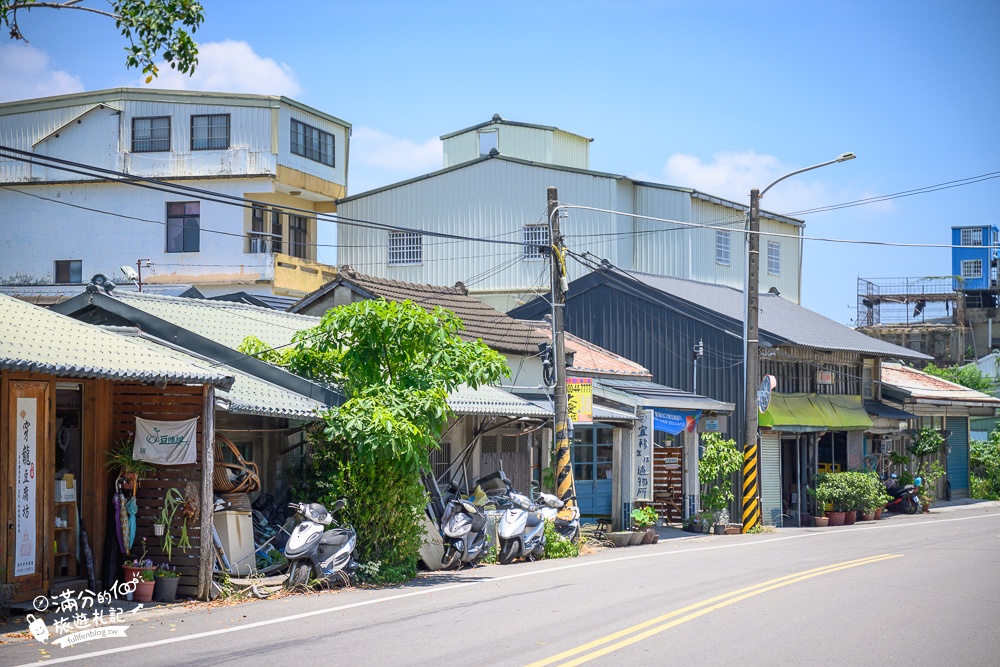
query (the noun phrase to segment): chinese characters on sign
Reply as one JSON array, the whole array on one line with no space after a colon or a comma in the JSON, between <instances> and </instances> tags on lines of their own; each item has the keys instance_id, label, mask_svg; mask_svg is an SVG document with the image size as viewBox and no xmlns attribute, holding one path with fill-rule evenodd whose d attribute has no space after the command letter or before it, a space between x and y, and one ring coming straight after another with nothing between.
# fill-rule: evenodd
<instances>
[{"instance_id":1,"label":"chinese characters on sign","mask_svg":"<svg viewBox=\"0 0 1000 667\"><path fill-rule=\"evenodd\" d=\"M33 574L36 570L36 517L35 513L37 480L37 439L36 398L16 398L16 430L15 453L17 461L15 484L15 495L14 510L16 515L14 551L14 576L18 577Z\"/></svg>"},{"instance_id":2,"label":"chinese characters on sign","mask_svg":"<svg viewBox=\"0 0 1000 667\"><path fill-rule=\"evenodd\" d=\"M198 418L179 421L161 421L147 420L137 417L133 457L138 460L167 465L183 465L196 463L197 450L195 444Z\"/></svg>"},{"instance_id":3,"label":"chinese characters on sign","mask_svg":"<svg viewBox=\"0 0 1000 667\"><path fill-rule=\"evenodd\" d=\"M64 648L83 642L112 637L126 637L125 633L129 626L119 624L126 620L126 615L133 615L144 607L141 603L127 613L123 608L114 606L115 602L134 592L138 579L119 584L116 580L110 589L96 594L89 590L80 592L67 590L58 595L36 597L33 604L36 611L43 612L48 611L62 615L51 620L51 628L41 619L30 614L26 617L29 622L29 630L37 641L45 643L51 635L60 636L51 643Z\"/></svg>"},{"instance_id":4,"label":"chinese characters on sign","mask_svg":"<svg viewBox=\"0 0 1000 667\"><path fill-rule=\"evenodd\" d=\"M652 501L652 482L653 412L649 410L640 410L638 426L633 430L633 459L634 485L634 501Z\"/></svg>"},{"instance_id":5,"label":"chinese characters on sign","mask_svg":"<svg viewBox=\"0 0 1000 667\"><path fill-rule=\"evenodd\" d=\"M592 407L593 403L592 392L592 378L567 377L567 389L568 415L573 424L586 423L592 423Z\"/></svg>"}]
</instances>

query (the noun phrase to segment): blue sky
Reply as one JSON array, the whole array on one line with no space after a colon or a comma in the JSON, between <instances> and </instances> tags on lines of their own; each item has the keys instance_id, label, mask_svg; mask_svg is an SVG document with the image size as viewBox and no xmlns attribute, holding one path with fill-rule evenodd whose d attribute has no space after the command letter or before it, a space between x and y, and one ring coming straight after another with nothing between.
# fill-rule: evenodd
<instances>
[{"instance_id":1,"label":"blue sky","mask_svg":"<svg viewBox=\"0 0 1000 667\"><path fill-rule=\"evenodd\" d=\"M166 72L149 87L284 94L353 123L349 187L352 194L440 168L440 135L489 119L495 113L512 120L551 125L591 137L591 169L690 187L746 203L750 187L762 187L781 174L853 151L859 159L794 177L773 188L762 204L765 209L785 213L914 189L1000 170L1000 77L1000 3L989 1L938 2L902 1L775 2L700 1L447 3L443 2L275 2L205 0L206 22L194 36L201 46L201 67L192 79ZM109 21L76 12L36 10L18 20L31 45L0 43L0 100L142 84L140 73L124 69L123 44ZM996 203L1000 178L966 186L806 216L806 236L948 245L952 224L1000 224ZM843 323L854 322L857 277L918 277L950 274L950 251L808 241L803 266L803 305Z\"/></svg>"}]
</instances>

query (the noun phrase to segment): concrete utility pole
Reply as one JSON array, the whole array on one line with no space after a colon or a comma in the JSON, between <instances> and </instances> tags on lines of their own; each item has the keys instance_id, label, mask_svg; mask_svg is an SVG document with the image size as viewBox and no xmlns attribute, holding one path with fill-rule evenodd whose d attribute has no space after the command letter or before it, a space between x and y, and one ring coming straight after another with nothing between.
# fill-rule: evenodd
<instances>
[{"instance_id":1,"label":"concrete utility pole","mask_svg":"<svg viewBox=\"0 0 1000 667\"><path fill-rule=\"evenodd\" d=\"M551 267L552 328L553 334L553 363L555 370L554 405L554 433L556 457L555 477L558 497L569 506L575 505L570 448L571 444L569 430L567 389L566 384L566 363L564 333L564 318L565 296L567 284L562 236L559 225L557 188L550 186L547 190Z\"/></svg>"}]
</instances>

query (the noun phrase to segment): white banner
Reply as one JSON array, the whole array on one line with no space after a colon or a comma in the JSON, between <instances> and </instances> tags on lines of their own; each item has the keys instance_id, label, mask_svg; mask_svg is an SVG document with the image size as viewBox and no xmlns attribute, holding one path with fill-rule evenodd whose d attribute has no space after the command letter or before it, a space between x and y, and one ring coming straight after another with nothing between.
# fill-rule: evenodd
<instances>
[{"instance_id":1,"label":"white banner","mask_svg":"<svg viewBox=\"0 0 1000 667\"><path fill-rule=\"evenodd\" d=\"M638 422L633 431L633 470L634 478L633 501L652 501L652 487L653 421L653 410L638 410Z\"/></svg>"},{"instance_id":2,"label":"white banner","mask_svg":"<svg viewBox=\"0 0 1000 667\"><path fill-rule=\"evenodd\" d=\"M195 464L197 459L196 438L198 418L180 421L162 421L146 420L136 416L136 429L133 453L135 459L163 465L176 465Z\"/></svg>"},{"instance_id":3,"label":"white banner","mask_svg":"<svg viewBox=\"0 0 1000 667\"><path fill-rule=\"evenodd\" d=\"M38 451L37 442L36 406L37 398L16 398L16 452L17 466L15 482L16 535L14 545L14 577L30 575L36 572L36 499Z\"/></svg>"}]
</instances>

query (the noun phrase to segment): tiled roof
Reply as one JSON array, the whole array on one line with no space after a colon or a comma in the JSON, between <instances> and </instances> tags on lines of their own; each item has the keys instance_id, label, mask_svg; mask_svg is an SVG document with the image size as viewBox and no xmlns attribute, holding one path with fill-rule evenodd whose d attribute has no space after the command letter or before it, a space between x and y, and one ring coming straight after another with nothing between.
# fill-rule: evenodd
<instances>
[{"instance_id":1,"label":"tiled roof","mask_svg":"<svg viewBox=\"0 0 1000 667\"><path fill-rule=\"evenodd\" d=\"M313 327L319 323L319 318L288 313L246 304L216 300L171 297L115 290L110 296L130 306L143 311L220 344L236 349L248 335L254 335L269 345L277 346L289 343L296 332Z\"/></svg>"},{"instance_id":2,"label":"tiled roof","mask_svg":"<svg viewBox=\"0 0 1000 667\"><path fill-rule=\"evenodd\" d=\"M885 357L927 359L931 357L863 334L774 294L761 292L759 300L759 324L761 331L803 347L824 350L838 350L865 353ZM701 308L706 308L742 323L745 302L742 291L729 287L670 277L629 271L626 275L648 286L681 299Z\"/></svg>"},{"instance_id":3,"label":"tiled roof","mask_svg":"<svg viewBox=\"0 0 1000 667\"><path fill-rule=\"evenodd\" d=\"M123 337L5 295L0 295L0 368L15 371L35 372L71 377L137 381L149 383L162 382L201 384L207 382L227 389L234 379L231 373L182 360L158 350L139 345Z\"/></svg>"},{"instance_id":4,"label":"tiled roof","mask_svg":"<svg viewBox=\"0 0 1000 667\"><path fill-rule=\"evenodd\" d=\"M539 405L514 395L500 388L491 386L483 386L476 389L463 385L451 393L448 398L449 405L457 415L530 417L550 418L554 415L552 410Z\"/></svg>"},{"instance_id":5,"label":"tiled roof","mask_svg":"<svg viewBox=\"0 0 1000 667\"><path fill-rule=\"evenodd\" d=\"M529 327L475 298L468 295L467 290L461 285L450 287L410 283L360 274L350 267L341 267L337 279L305 297L291 311L296 312L323 299L337 284L347 283L376 298L380 297L397 302L409 300L428 309L439 306L456 314L464 323L465 331L458 334L465 340L481 339L491 348L500 352L527 355L538 354L538 344L549 342L547 338Z\"/></svg>"},{"instance_id":6,"label":"tiled roof","mask_svg":"<svg viewBox=\"0 0 1000 667\"><path fill-rule=\"evenodd\" d=\"M575 372L583 374L593 373L602 374L609 374L651 380L652 376L648 369L637 363L602 348L565 331L565 346L567 353L573 353L573 364L567 367L567 372L571 374ZM518 320L549 339L551 335L551 323L531 320Z\"/></svg>"},{"instance_id":7,"label":"tiled roof","mask_svg":"<svg viewBox=\"0 0 1000 667\"><path fill-rule=\"evenodd\" d=\"M35 305L48 306L60 303L80 294L86 290L87 285L57 284L59 285L0 285L0 294L5 294ZM144 285L145 292L153 294L201 298L201 293L191 285ZM116 287L116 292L137 292L136 288L131 285L121 285Z\"/></svg>"},{"instance_id":8,"label":"tiled roof","mask_svg":"<svg viewBox=\"0 0 1000 667\"><path fill-rule=\"evenodd\" d=\"M881 380L884 388L889 390L897 389L914 399L935 400L943 400L984 405L990 407L1000 406L1000 399L900 364L883 363L881 367Z\"/></svg>"}]
</instances>

